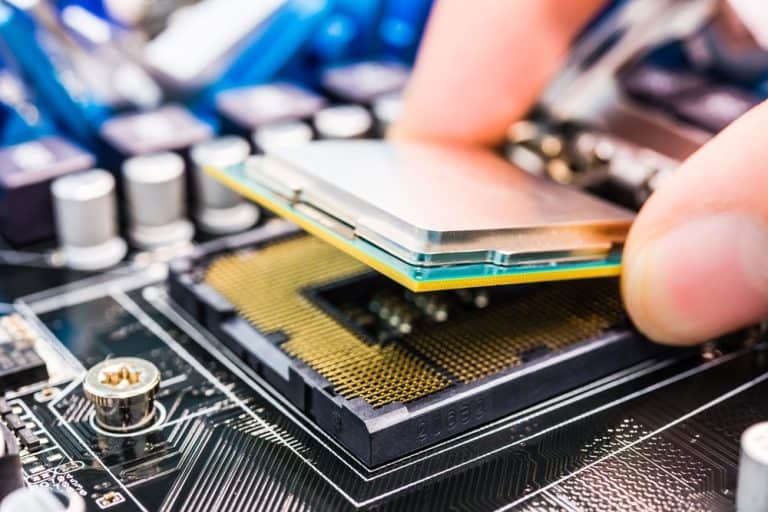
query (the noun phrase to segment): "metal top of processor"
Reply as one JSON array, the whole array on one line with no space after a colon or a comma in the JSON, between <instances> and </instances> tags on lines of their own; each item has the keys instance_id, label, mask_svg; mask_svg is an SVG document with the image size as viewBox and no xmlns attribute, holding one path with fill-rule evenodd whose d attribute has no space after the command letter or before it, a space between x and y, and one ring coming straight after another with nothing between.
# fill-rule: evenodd
<instances>
[{"instance_id":1,"label":"metal top of processor","mask_svg":"<svg viewBox=\"0 0 768 512\"><path fill-rule=\"evenodd\" d=\"M478 149L447 147L430 144L364 140L360 141L319 141L295 149L275 150L247 173L249 178L289 201L297 208L343 236L363 239L409 263L422 266L438 266L474 263L491 263L504 266L598 260L624 241L634 213L581 192L528 174L490 152Z\"/></svg>"}]
</instances>

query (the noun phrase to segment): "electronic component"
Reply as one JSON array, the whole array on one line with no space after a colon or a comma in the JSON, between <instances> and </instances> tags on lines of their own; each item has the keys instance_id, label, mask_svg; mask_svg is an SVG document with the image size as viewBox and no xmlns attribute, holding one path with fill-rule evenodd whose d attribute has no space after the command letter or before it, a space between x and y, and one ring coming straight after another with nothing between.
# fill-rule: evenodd
<instances>
[{"instance_id":1,"label":"electronic component","mask_svg":"<svg viewBox=\"0 0 768 512\"><path fill-rule=\"evenodd\" d=\"M95 500L97 505L101 508L108 508L118 504L123 503L125 499L122 494L118 492L110 491Z\"/></svg>"},{"instance_id":2,"label":"electronic component","mask_svg":"<svg viewBox=\"0 0 768 512\"><path fill-rule=\"evenodd\" d=\"M82 497L73 491L54 488L36 486L22 488L10 494L0 504L0 512L16 512L20 511L31 512L86 512L86 505Z\"/></svg>"},{"instance_id":3,"label":"electronic component","mask_svg":"<svg viewBox=\"0 0 768 512\"><path fill-rule=\"evenodd\" d=\"M373 120L371 114L364 108L358 105L345 104L327 107L317 112L313 118L313 123L319 139L347 139L360 138L369 135L373 126Z\"/></svg>"},{"instance_id":4,"label":"electronic component","mask_svg":"<svg viewBox=\"0 0 768 512\"><path fill-rule=\"evenodd\" d=\"M311 143L297 150L279 150L246 167L244 172L211 169L213 173L244 195L264 205L414 291L419 291L615 275L619 273L619 250L633 217L632 213L572 189L533 177L487 151L419 144L364 141L342 143L325 141Z\"/></svg>"},{"instance_id":5,"label":"electronic component","mask_svg":"<svg viewBox=\"0 0 768 512\"><path fill-rule=\"evenodd\" d=\"M96 424L110 431L130 431L146 426L155 419L155 396L159 388L160 380L159 370L152 362L136 357L116 357L99 363L88 370L83 383L83 393L94 405Z\"/></svg>"},{"instance_id":6,"label":"electronic component","mask_svg":"<svg viewBox=\"0 0 768 512\"><path fill-rule=\"evenodd\" d=\"M135 109L144 110L157 107L163 99L163 92L158 84L145 69L123 51L121 37L125 34L108 21L79 5L75 4L63 7L60 12L61 32L71 31L80 45L79 58L85 62L81 64L83 78L89 88L93 90L96 98L113 109Z\"/></svg>"},{"instance_id":7,"label":"electronic component","mask_svg":"<svg viewBox=\"0 0 768 512\"><path fill-rule=\"evenodd\" d=\"M127 208L130 220L130 238L139 248L155 248L189 242L194 234L194 226L185 217L186 196L185 181L185 165L181 157L175 153L163 152L132 157L124 162L122 170L123 182L127 200Z\"/></svg>"},{"instance_id":8,"label":"electronic component","mask_svg":"<svg viewBox=\"0 0 768 512\"><path fill-rule=\"evenodd\" d=\"M241 0L234 2L222 2L218 0L207 0L188 8L183 16L172 17L162 32L145 46L143 56L146 63L160 76L175 87L188 90L196 88L209 83L220 75L225 64L232 61L237 55L237 51L257 31L259 26L284 4L286 0L267 0L256 2ZM199 36L203 33L207 34L204 39Z\"/></svg>"},{"instance_id":9,"label":"electronic component","mask_svg":"<svg viewBox=\"0 0 768 512\"><path fill-rule=\"evenodd\" d=\"M473 163L457 180L454 150L441 148L411 173L378 156L358 158L356 141L309 142L313 138L380 137L401 113L401 93L432 0L289 0L254 4L248 0L70 0L66 2L12 0L0 6L0 147L51 136L77 141L114 177L120 236L130 237L136 222L171 218L186 208L199 234L188 244L130 255L127 264L101 272L71 270L49 240L0 247L0 317L17 311L30 328L31 346L44 363L48 378L31 375L18 387L0 382L0 429L17 455L11 480L28 489L0 512L69 511L452 510L732 510L765 476L742 465L741 476L754 484L738 484L739 438L750 425L768 420L768 327L757 325L685 350L646 342L622 309L616 274L627 218L594 214L559 193L563 186L636 210L713 131L677 107L722 87L759 98L768 94L767 56L737 18L760 27L758 0L632 0L612 2L577 35L558 75L530 111L530 117L511 126L507 145L485 153L501 175ZM91 402L83 386L90 367L132 356L155 365L160 386L130 399ZM319 237L270 214L254 228L258 208L234 191L248 188L285 210ZM137 391L141 378L126 364L98 382ZM151 73L164 81L161 95L142 70L149 44L160 58ZM318 111L330 105L330 112L365 112L362 131L342 116L323 121ZM102 229L104 209L81 215L77 233ZM392 266L417 281L417 292L378 272ZM21 228L36 225L36 211L14 198ZM511 207L579 221L563 228L554 216L503 217ZM510 191L522 169L545 187ZM189 166L185 205L178 205L181 158ZM143 161L136 184L123 177L125 160ZM171 165L155 173L146 162L169 150ZM170 112L145 110L165 97L180 102ZM326 159L313 149L324 144L349 144ZM262 109L266 120L254 127L238 122ZM390 72L384 59L402 59L403 67ZM598 233L602 244L573 247ZM480 188L485 210L468 201ZM524 236L522 252L503 251ZM476 82L465 93L480 95L485 84ZM403 152L393 151L395 163L408 167ZM34 162L40 154L26 150L21 159ZM344 252L364 249L364 262Z\"/></svg>"},{"instance_id":10,"label":"electronic component","mask_svg":"<svg viewBox=\"0 0 768 512\"><path fill-rule=\"evenodd\" d=\"M41 448L41 440L16 413L14 408L8 405L6 401L0 397L0 427L5 428L16 437L22 448L29 453L33 453ZM18 447L7 445L5 451L13 451L14 448L18 454ZM46 372L41 378L39 377L33 382L38 382L48 377ZM2 464L2 458L3 448L0 446L0 464ZM0 497L2 497L2 491L0 488ZM1 474L3 469L0 469Z\"/></svg>"},{"instance_id":11,"label":"electronic component","mask_svg":"<svg viewBox=\"0 0 768 512\"><path fill-rule=\"evenodd\" d=\"M267 84L230 89L219 93L216 98L216 105L218 110L223 116L242 130L251 131L264 125L282 121L287 121L307 119L325 106L326 102L324 98L305 88L286 82L279 82Z\"/></svg>"},{"instance_id":12,"label":"electronic component","mask_svg":"<svg viewBox=\"0 0 768 512\"><path fill-rule=\"evenodd\" d=\"M22 447L31 453L35 452L41 448L41 440L31 429L24 427L15 431L16 436L17 436L20 442Z\"/></svg>"},{"instance_id":13,"label":"electronic component","mask_svg":"<svg viewBox=\"0 0 768 512\"><path fill-rule=\"evenodd\" d=\"M17 489L22 488L24 484L21 465L19 455L19 448L13 434L0 422L0 501L2 499ZM1 397L0 402L5 402Z\"/></svg>"},{"instance_id":14,"label":"electronic component","mask_svg":"<svg viewBox=\"0 0 768 512\"><path fill-rule=\"evenodd\" d=\"M18 416L13 413L11 413L3 417L3 421L11 431L15 432L19 431L24 428L24 424Z\"/></svg>"},{"instance_id":15,"label":"electronic component","mask_svg":"<svg viewBox=\"0 0 768 512\"><path fill-rule=\"evenodd\" d=\"M750 83L758 83L764 79L765 71L768 67L768 51L762 6L749 0L721 0L711 19L695 33L682 41L683 51L694 67L700 71L705 71L733 82Z\"/></svg>"},{"instance_id":16,"label":"electronic component","mask_svg":"<svg viewBox=\"0 0 768 512\"><path fill-rule=\"evenodd\" d=\"M21 245L50 238L55 235L50 189L51 181L57 177L93 167L94 159L90 154L60 137L49 136L0 149L0 234L12 244Z\"/></svg>"},{"instance_id":17,"label":"electronic component","mask_svg":"<svg viewBox=\"0 0 768 512\"><path fill-rule=\"evenodd\" d=\"M204 167L228 168L242 166L250 153L250 148L244 139L234 136L225 136L197 144L191 150L190 157L192 161L197 203L195 217L201 228L208 233L217 234L235 233L251 227L258 220L259 214L257 207L245 201L235 193L214 179L205 172Z\"/></svg>"},{"instance_id":18,"label":"electronic component","mask_svg":"<svg viewBox=\"0 0 768 512\"><path fill-rule=\"evenodd\" d=\"M263 125L255 129L252 134L252 140L256 149L264 153L275 150L279 148L294 148L310 142L313 137L313 132L309 125L302 121L283 121Z\"/></svg>"},{"instance_id":19,"label":"electronic component","mask_svg":"<svg viewBox=\"0 0 768 512\"><path fill-rule=\"evenodd\" d=\"M77 140L89 144L95 142L93 127L104 121L107 111L87 82L86 77L93 78L95 67L100 67L98 63L88 63L89 58L64 32L52 6L48 4L22 4L17 2L16 7L6 4L0 5L0 32L4 46L4 62L12 66L33 90L35 95L46 107L55 121ZM40 115L35 109L28 109L24 116L31 121ZM83 73L86 68L89 72Z\"/></svg>"},{"instance_id":20,"label":"electronic component","mask_svg":"<svg viewBox=\"0 0 768 512\"><path fill-rule=\"evenodd\" d=\"M378 134L385 136L388 129L392 124L400 118L403 106L403 100L401 92L394 92L381 95L375 98L371 107L376 121Z\"/></svg>"},{"instance_id":21,"label":"electronic component","mask_svg":"<svg viewBox=\"0 0 768 512\"><path fill-rule=\"evenodd\" d=\"M409 77L409 69L398 62L378 61L363 61L329 68L322 73L321 82L325 90L334 96L345 102L370 104L378 97L384 94L397 92L403 89Z\"/></svg>"},{"instance_id":22,"label":"electronic component","mask_svg":"<svg viewBox=\"0 0 768 512\"><path fill-rule=\"evenodd\" d=\"M641 206L651 193L659 187L667 176L679 165L679 161L620 137L614 136L595 128L571 123L555 123L549 119L519 121L511 127L508 134L507 158L531 174L545 176L557 182L589 190L615 202L634 208Z\"/></svg>"},{"instance_id":23,"label":"electronic component","mask_svg":"<svg viewBox=\"0 0 768 512\"><path fill-rule=\"evenodd\" d=\"M676 103L674 112L684 120L694 125L714 133L719 132L727 126L760 102L760 98L732 86L712 85L686 97L681 97Z\"/></svg>"},{"instance_id":24,"label":"electronic component","mask_svg":"<svg viewBox=\"0 0 768 512\"><path fill-rule=\"evenodd\" d=\"M124 114L113 117L101 125L100 134L121 156L127 157L157 152L181 150L212 137L212 130L209 126L196 118L184 107L177 105L170 104L151 111Z\"/></svg>"},{"instance_id":25,"label":"electronic component","mask_svg":"<svg viewBox=\"0 0 768 512\"><path fill-rule=\"evenodd\" d=\"M184 264L175 265L171 288L174 299L194 315L287 398L368 465L381 464L647 358L664 350L625 330L611 330L621 325L623 317L616 280L586 280L478 290L446 291L417 295L365 267L358 261L311 236L295 236L296 229L284 222L267 226L263 239L213 254L199 254Z\"/></svg>"},{"instance_id":26,"label":"electronic component","mask_svg":"<svg viewBox=\"0 0 768 512\"><path fill-rule=\"evenodd\" d=\"M38 354L34 345L37 335L27 323L18 314L11 314L0 317L0 389L9 390L36 383L46 380L48 375L45 363Z\"/></svg>"},{"instance_id":27,"label":"electronic component","mask_svg":"<svg viewBox=\"0 0 768 512\"><path fill-rule=\"evenodd\" d=\"M58 238L66 262L70 267L81 270L95 270L107 268L118 263L125 256L127 249L125 241L117 235L117 218L115 194L115 180L109 172L99 169L95 169L61 177L55 180L51 187Z\"/></svg>"},{"instance_id":28,"label":"electronic component","mask_svg":"<svg viewBox=\"0 0 768 512\"><path fill-rule=\"evenodd\" d=\"M667 109L673 107L677 100L681 99L684 94L694 94L696 89L707 85L707 80L703 77L690 72L668 69L648 63L642 63L632 67L621 76L623 88L628 94L635 98L660 108Z\"/></svg>"},{"instance_id":29,"label":"electronic component","mask_svg":"<svg viewBox=\"0 0 768 512\"><path fill-rule=\"evenodd\" d=\"M756 512L768 510L768 467L768 422L762 422L751 426L744 432L741 438L741 453L739 465L739 475L737 489L737 509L741 512Z\"/></svg>"},{"instance_id":30,"label":"electronic component","mask_svg":"<svg viewBox=\"0 0 768 512\"><path fill-rule=\"evenodd\" d=\"M15 413L13 408L10 408L10 411L1 415L0 420L16 437L23 449L30 453L33 453L41 448L41 440L27 425L25 421ZM38 380L43 380L47 377L47 373L43 378Z\"/></svg>"}]
</instances>

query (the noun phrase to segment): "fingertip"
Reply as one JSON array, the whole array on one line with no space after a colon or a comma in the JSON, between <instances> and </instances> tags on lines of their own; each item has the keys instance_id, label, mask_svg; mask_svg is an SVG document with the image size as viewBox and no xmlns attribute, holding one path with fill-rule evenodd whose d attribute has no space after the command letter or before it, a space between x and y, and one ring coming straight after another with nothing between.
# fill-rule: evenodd
<instances>
[{"instance_id":1,"label":"fingertip","mask_svg":"<svg viewBox=\"0 0 768 512\"><path fill-rule=\"evenodd\" d=\"M399 121L392 124L387 128L386 133L386 138L392 140L402 140L410 138L407 132L407 130Z\"/></svg>"},{"instance_id":2,"label":"fingertip","mask_svg":"<svg viewBox=\"0 0 768 512\"><path fill-rule=\"evenodd\" d=\"M631 234L625 253L625 269L622 279L622 291L628 313L637 327L653 340L670 345L693 345L757 322L768 316L768 261L764 255L768 253L768 226L760 219L742 213L712 213L714 214L688 220L658 238L640 238Z\"/></svg>"},{"instance_id":3,"label":"fingertip","mask_svg":"<svg viewBox=\"0 0 768 512\"><path fill-rule=\"evenodd\" d=\"M508 125L526 114L550 79L555 74L573 39L604 0L583 0L564 2L557 0L539 0L535 2L509 1L486 1L479 4L462 0L443 0L435 3L411 78L405 92L404 106L399 133L409 137L449 143L492 145L502 141Z\"/></svg>"},{"instance_id":4,"label":"fingertip","mask_svg":"<svg viewBox=\"0 0 768 512\"><path fill-rule=\"evenodd\" d=\"M680 324L673 318L669 318L669 311L663 311L660 300L657 279L652 273L648 261L649 255L640 250L630 255L625 252L624 270L621 281L621 292L625 308L632 322L647 338L658 343L675 346L685 346L697 344L702 340L689 335L685 331L681 332L678 328Z\"/></svg>"}]
</instances>

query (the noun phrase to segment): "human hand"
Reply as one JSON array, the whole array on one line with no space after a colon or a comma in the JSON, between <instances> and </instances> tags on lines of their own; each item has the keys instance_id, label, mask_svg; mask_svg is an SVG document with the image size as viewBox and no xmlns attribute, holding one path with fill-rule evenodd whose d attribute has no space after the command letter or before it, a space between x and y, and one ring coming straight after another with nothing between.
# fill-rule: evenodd
<instances>
[{"instance_id":1,"label":"human hand","mask_svg":"<svg viewBox=\"0 0 768 512\"><path fill-rule=\"evenodd\" d=\"M758 106L720 133L682 164L642 208L632 228L625 247L622 293L628 311L636 325L652 339L671 344L692 344L768 318L768 141L768 107L768 103ZM433 12L406 95L403 119L392 129L395 136L465 144L492 144L501 141L509 124L525 115L560 65L573 38L601 4L601 0L538 0L534 2L522 0L438 0Z\"/></svg>"}]
</instances>

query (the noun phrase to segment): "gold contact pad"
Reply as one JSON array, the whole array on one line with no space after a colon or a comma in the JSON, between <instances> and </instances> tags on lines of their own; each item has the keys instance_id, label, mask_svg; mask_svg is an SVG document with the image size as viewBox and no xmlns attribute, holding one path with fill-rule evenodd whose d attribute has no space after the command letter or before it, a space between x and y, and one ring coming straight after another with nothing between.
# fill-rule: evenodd
<instances>
[{"instance_id":1,"label":"gold contact pad","mask_svg":"<svg viewBox=\"0 0 768 512\"><path fill-rule=\"evenodd\" d=\"M263 332L283 330L290 338L280 346L287 353L308 365L333 384L335 392L348 399L359 397L375 408L394 402L406 403L431 394L450 385L450 380L398 345L369 345L302 296L300 290L370 271L365 265L327 244L312 237L300 237L270 245L260 250L237 253L217 259L207 270L205 281L231 302L239 313Z\"/></svg>"},{"instance_id":2,"label":"gold contact pad","mask_svg":"<svg viewBox=\"0 0 768 512\"><path fill-rule=\"evenodd\" d=\"M520 297L494 303L486 309L475 311L472 315L435 325L431 328L417 331L405 338L407 343L436 363L462 382L467 383L489 376L503 369L521 363L521 353L543 346L554 351L596 335L617 324L623 315L616 280L585 280L564 282L540 287Z\"/></svg>"},{"instance_id":3,"label":"gold contact pad","mask_svg":"<svg viewBox=\"0 0 768 512\"><path fill-rule=\"evenodd\" d=\"M334 391L348 399L358 397L375 407L397 402L406 403L429 395L447 387L454 381L468 383L492 375L500 370L519 364L524 352L542 346L556 350L596 335L617 323L622 315L617 283L613 280L569 281L541 287L519 296L496 301L487 308L441 323L434 323L403 336L401 341L383 345L369 344L303 296L300 291L366 273L368 267L317 238L304 236L282 241L258 250L226 255L214 261L206 272L205 281L231 302L239 313L263 332L284 331L290 339L280 346L287 353L308 365L334 385ZM425 359L440 368L440 373L426 363ZM414 350L424 357L413 355Z\"/></svg>"}]
</instances>

